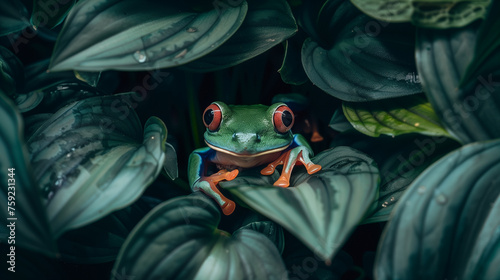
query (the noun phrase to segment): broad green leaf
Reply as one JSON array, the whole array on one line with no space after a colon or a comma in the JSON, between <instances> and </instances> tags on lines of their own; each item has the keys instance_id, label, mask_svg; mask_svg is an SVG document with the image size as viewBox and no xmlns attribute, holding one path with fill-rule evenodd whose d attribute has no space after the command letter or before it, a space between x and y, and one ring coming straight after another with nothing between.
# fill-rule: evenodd
<instances>
[{"instance_id":1,"label":"broad green leaf","mask_svg":"<svg viewBox=\"0 0 500 280\"><path fill-rule=\"evenodd\" d=\"M388 0L351 0L352 3L365 13L374 18L390 22L412 22L415 26L430 28L439 28L443 29L447 28L462 27L478 19L485 17L488 5L493 1L489 0Z\"/></svg>"},{"instance_id":2,"label":"broad green leaf","mask_svg":"<svg viewBox=\"0 0 500 280\"><path fill-rule=\"evenodd\" d=\"M32 25L36 28L41 27L49 28L53 28L60 24L65 18L69 11L73 6L76 2L76 0L57 0L59 1L51 0L33 0L33 9L30 20Z\"/></svg>"},{"instance_id":3,"label":"broad green leaf","mask_svg":"<svg viewBox=\"0 0 500 280\"><path fill-rule=\"evenodd\" d=\"M301 58L301 51L302 45L305 39L303 32L299 32L299 33L290 38L286 41L285 48L285 52L282 65L278 71L283 81L288 84L299 85L303 84L309 80L306 74L302 65Z\"/></svg>"},{"instance_id":4,"label":"broad green leaf","mask_svg":"<svg viewBox=\"0 0 500 280\"><path fill-rule=\"evenodd\" d=\"M361 103L357 103L343 102L343 112L353 127L357 130L369 136L377 137L383 134L393 136L410 133L417 133L434 136L449 136L446 130L441 124L430 103L423 96L417 95L412 96Z\"/></svg>"},{"instance_id":5,"label":"broad green leaf","mask_svg":"<svg viewBox=\"0 0 500 280\"><path fill-rule=\"evenodd\" d=\"M487 76L493 73L498 74L500 55L500 17L497 16L500 12L500 5L499 1L494 1L489 8L489 12L478 31L473 61L468 66L466 72L462 77L461 82L461 86L468 82L481 76Z\"/></svg>"},{"instance_id":6,"label":"broad green leaf","mask_svg":"<svg viewBox=\"0 0 500 280\"><path fill-rule=\"evenodd\" d=\"M464 143L500 138L500 116L498 104L500 104L500 89L498 81L499 72L484 72L468 81L461 81L474 57L474 50L479 39L477 35L477 23L464 28L446 30L420 29L417 38L416 55L420 78L429 101L449 133ZM489 16L498 16L494 14Z\"/></svg>"},{"instance_id":7,"label":"broad green leaf","mask_svg":"<svg viewBox=\"0 0 500 280\"><path fill-rule=\"evenodd\" d=\"M329 94L342 100L356 102L382 99L403 96L422 92L420 82L417 77L414 59L414 27L404 24L391 24L375 21L357 10L349 1L337 0L331 0L326 3L318 17L319 24L316 28L321 37L318 42L310 38L305 41L302 48L302 63L309 79L318 87Z\"/></svg>"},{"instance_id":8,"label":"broad green leaf","mask_svg":"<svg viewBox=\"0 0 500 280\"><path fill-rule=\"evenodd\" d=\"M8 96L15 96L15 95L23 85L24 81L24 68L22 63L11 51L7 49L0 45L0 90Z\"/></svg>"},{"instance_id":9,"label":"broad green leaf","mask_svg":"<svg viewBox=\"0 0 500 280\"><path fill-rule=\"evenodd\" d=\"M394 214L379 245L375 274L377 279L499 279L498 263L500 256L500 215L500 188L498 178L500 170L500 140L480 142L467 145L446 156L431 166L413 182L394 210Z\"/></svg>"},{"instance_id":10,"label":"broad green leaf","mask_svg":"<svg viewBox=\"0 0 500 280\"><path fill-rule=\"evenodd\" d=\"M380 137L375 139L367 136L363 137L361 141L351 140L350 145L370 155L377 163L380 172L381 180L378 200L374 202L375 211L364 219L363 223L370 223L386 221L390 219L390 215L393 209L414 179L418 177L426 168L449 152L461 146L458 143L444 136L438 137L429 137L413 134L415 135L403 135L395 138L389 137ZM336 137L343 137L343 134Z\"/></svg>"},{"instance_id":11,"label":"broad green leaf","mask_svg":"<svg viewBox=\"0 0 500 280\"><path fill-rule=\"evenodd\" d=\"M286 273L282 260L274 244L264 235L255 230L243 229L236 231L233 235L217 229L220 219L220 209L207 197L200 193L173 199L161 204L148 214L131 233L123 247L112 271L112 278L125 275L139 279L281 279Z\"/></svg>"},{"instance_id":12,"label":"broad green leaf","mask_svg":"<svg viewBox=\"0 0 500 280\"><path fill-rule=\"evenodd\" d=\"M30 25L28 12L26 8L21 1L17 0L2 0L2 7L0 10L0 36L8 35L9 34L20 31L24 29ZM9 40L13 43L17 38L14 36L9 36Z\"/></svg>"},{"instance_id":13,"label":"broad green leaf","mask_svg":"<svg viewBox=\"0 0 500 280\"><path fill-rule=\"evenodd\" d=\"M263 53L291 36L297 31L297 27L289 6L285 0L276 0L272 1L260 0L253 0L248 3L248 11L244 20L237 32L226 42L220 47L211 53L184 66L183 68L188 70L205 72L218 70L236 65Z\"/></svg>"},{"instance_id":14,"label":"broad green leaf","mask_svg":"<svg viewBox=\"0 0 500 280\"><path fill-rule=\"evenodd\" d=\"M103 92L96 89L81 82L61 82L39 91L35 91L24 94L19 94L16 99L16 104L21 112L23 112L25 116L29 116L42 113L52 113L72 102L100 95L105 95Z\"/></svg>"},{"instance_id":15,"label":"broad green leaf","mask_svg":"<svg viewBox=\"0 0 500 280\"><path fill-rule=\"evenodd\" d=\"M78 80L75 76L73 71L49 72L48 69L49 64L49 60L44 60L25 66L25 83L21 93L28 94L37 91L41 91L58 84L68 82L77 82Z\"/></svg>"},{"instance_id":16,"label":"broad green leaf","mask_svg":"<svg viewBox=\"0 0 500 280\"><path fill-rule=\"evenodd\" d=\"M101 263L115 260L123 243L134 227L152 208L147 201L141 198L136 202L128 207L114 212L103 218L93 223L77 229L66 232L58 239L58 246L61 257L65 262L76 263Z\"/></svg>"},{"instance_id":17,"label":"broad green leaf","mask_svg":"<svg viewBox=\"0 0 500 280\"><path fill-rule=\"evenodd\" d=\"M71 103L57 111L39 127L27 141L35 176L42 190L46 204L49 220L57 237L67 230L83 226L99 219L114 211L125 207L135 201L160 172L166 156L165 151L166 129L162 121L152 116L146 123L141 144L141 126L137 116L130 106L131 93L111 96L98 96Z\"/></svg>"},{"instance_id":18,"label":"broad green leaf","mask_svg":"<svg viewBox=\"0 0 500 280\"><path fill-rule=\"evenodd\" d=\"M272 176L265 176L242 172L236 179L226 182L220 182L221 186L229 191L255 210L276 222L292 233L312 250L325 260L331 260L352 231L359 223L377 197L379 178L378 171L373 160L355 150L345 147L340 147L320 153L312 161L322 166L322 171L312 175L299 171L296 166L290 182L291 187L283 188L271 186L278 176L277 172Z\"/></svg>"},{"instance_id":19,"label":"broad green leaf","mask_svg":"<svg viewBox=\"0 0 500 280\"><path fill-rule=\"evenodd\" d=\"M330 121L329 126L332 129L339 132L344 132L349 131L354 129L350 122L349 121L346 117L341 109L336 109Z\"/></svg>"},{"instance_id":20,"label":"broad green leaf","mask_svg":"<svg viewBox=\"0 0 500 280\"><path fill-rule=\"evenodd\" d=\"M231 37L241 25L246 14L247 6L246 2L242 1L239 6L233 7L229 5L217 6L212 10L204 12L194 12L183 2L140 0L89 0L79 2L73 7L66 20L53 52L50 68L53 71L69 70L94 71L100 71L108 69L125 70L146 70L170 67L181 65L201 57L216 49Z\"/></svg>"},{"instance_id":21,"label":"broad green leaf","mask_svg":"<svg viewBox=\"0 0 500 280\"><path fill-rule=\"evenodd\" d=\"M54 256L56 251L55 247L55 243L53 239L45 210L42 203L42 197L39 191L38 186L33 176L22 132L23 124L21 117L13 103L0 91L0 117L2 121L2 125L0 128L0 171L0 178L2 182L0 195L1 205L0 213L2 220L7 224L2 227L6 230L0 232L0 243L4 245L8 244L12 245L12 240L9 244L10 229L5 226L11 223L15 223L15 246L40 253L45 255ZM8 172L10 168L14 169L12 173Z\"/></svg>"}]
</instances>

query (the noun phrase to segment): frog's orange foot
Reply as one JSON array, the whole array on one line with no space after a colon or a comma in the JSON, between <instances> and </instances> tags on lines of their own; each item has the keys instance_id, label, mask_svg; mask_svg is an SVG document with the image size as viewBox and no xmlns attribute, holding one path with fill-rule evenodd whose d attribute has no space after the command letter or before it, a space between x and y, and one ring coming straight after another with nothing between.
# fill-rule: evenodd
<instances>
[{"instance_id":1,"label":"frog's orange foot","mask_svg":"<svg viewBox=\"0 0 500 280\"><path fill-rule=\"evenodd\" d=\"M321 170L322 169L321 165L315 164L311 162L310 162L306 164L305 165L306 169L308 173L309 174L311 175Z\"/></svg>"},{"instance_id":2,"label":"frog's orange foot","mask_svg":"<svg viewBox=\"0 0 500 280\"><path fill-rule=\"evenodd\" d=\"M286 188L290 185L288 176L283 175L272 185L274 186Z\"/></svg>"},{"instance_id":3,"label":"frog's orange foot","mask_svg":"<svg viewBox=\"0 0 500 280\"><path fill-rule=\"evenodd\" d=\"M228 181L232 180L236 178L239 172L236 168L234 171L221 170L218 172L207 177L203 177L201 180L209 183L211 192L210 193L204 192L208 195L212 197L220 206L224 215L230 215L234 212L236 205L233 201L225 197L220 191L218 187L218 183L225 180Z\"/></svg>"}]
</instances>

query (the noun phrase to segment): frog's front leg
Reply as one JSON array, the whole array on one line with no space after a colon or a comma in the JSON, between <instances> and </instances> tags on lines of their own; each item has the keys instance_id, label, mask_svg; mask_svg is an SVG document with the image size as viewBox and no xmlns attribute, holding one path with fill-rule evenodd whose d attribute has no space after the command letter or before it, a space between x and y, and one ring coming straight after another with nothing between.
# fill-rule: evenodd
<instances>
[{"instance_id":1,"label":"frog's front leg","mask_svg":"<svg viewBox=\"0 0 500 280\"><path fill-rule=\"evenodd\" d=\"M235 203L231 200L225 197L220 191L218 187L218 182L226 180L233 180L237 176L239 172L237 169L230 171L224 170L220 170L216 173L205 177L208 161L212 151L209 149L200 149L195 151L190 155L189 162L189 178L191 189L194 191L201 191L216 201L221 208L223 213L226 215L232 214L235 209Z\"/></svg>"},{"instance_id":2,"label":"frog's front leg","mask_svg":"<svg viewBox=\"0 0 500 280\"><path fill-rule=\"evenodd\" d=\"M313 174L321 170L321 166L313 163L310 159L309 155L313 153L310 148L307 144L299 144L302 142L297 142L297 140L301 140L300 138L293 141L295 142L297 146L285 152L277 159L269 164L268 166L261 170L261 175L269 175L273 174L277 166L283 165L282 173L277 181L272 185L283 187L288 187L290 179L291 173L296 163L299 162L305 166L308 174Z\"/></svg>"}]
</instances>

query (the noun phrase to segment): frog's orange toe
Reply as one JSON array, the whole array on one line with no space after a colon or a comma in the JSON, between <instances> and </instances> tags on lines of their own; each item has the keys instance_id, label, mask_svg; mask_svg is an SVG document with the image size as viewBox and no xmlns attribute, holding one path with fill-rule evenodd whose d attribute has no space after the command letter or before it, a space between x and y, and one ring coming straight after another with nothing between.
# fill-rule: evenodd
<instances>
[{"instance_id":1,"label":"frog's orange toe","mask_svg":"<svg viewBox=\"0 0 500 280\"><path fill-rule=\"evenodd\" d=\"M270 166L268 166L266 167L260 171L261 175L270 175L274 173L274 168Z\"/></svg>"},{"instance_id":2,"label":"frog's orange toe","mask_svg":"<svg viewBox=\"0 0 500 280\"><path fill-rule=\"evenodd\" d=\"M239 173L239 170L237 169L233 170L231 172L225 173L225 180L229 181L235 179Z\"/></svg>"},{"instance_id":3,"label":"frog's orange toe","mask_svg":"<svg viewBox=\"0 0 500 280\"><path fill-rule=\"evenodd\" d=\"M221 207L223 214L227 216L231 215L234 211L236 206L234 202L230 200L227 200Z\"/></svg>"},{"instance_id":4,"label":"frog's orange toe","mask_svg":"<svg viewBox=\"0 0 500 280\"><path fill-rule=\"evenodd\" d=\"M309 175L310 173L310 175L315 173L321 170L322 169L321 165L315 164L313 164L312 162L308 164L307 163L306 168Z\"/></svg>"},{"instance_id":5,"label":"frog's orange toe","mask_svg":"<svg viewBox=\"0 0 500 280\"><path fill-rule=\"evenodd\" d=\"M289 180L289 179L284 176L280 176L280 178L272 185L281 187L285 188L289 186L290 185Z\"/></svg>"}]
</instances>

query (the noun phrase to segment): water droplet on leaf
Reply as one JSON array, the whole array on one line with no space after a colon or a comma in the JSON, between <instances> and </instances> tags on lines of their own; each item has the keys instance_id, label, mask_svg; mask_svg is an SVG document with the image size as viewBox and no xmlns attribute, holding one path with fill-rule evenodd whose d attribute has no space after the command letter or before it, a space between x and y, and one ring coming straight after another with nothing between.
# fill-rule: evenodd
<instances>
[{"instance_id":1,"label":"water droplet on leaf","mask_svg":"<svg viewBox=\"0 0 500 280\"><path fill-rule=\"evenodd\" d=\"M444 194L439 194L435 197L436 201L440 204L444 204L447 203L448 199L447 198Z\"/></svg>"},{"instance_id":2,"label":"water droplet on leaf","mask_svg":"<svg viewBox=\"0 0 500 280\"><path fill-rule=\"evenodd\" d=\"M420 186L417 190L418 193L420 194L424 194L426 191L426 187L424 186Z\"/></svg>"},{"instance_id":3,"label":"water droplet on leaf","mask_svg":"<svg viewBox=\"0 0 500 280\"><path fill-rule=\"evenodd\" d=\"M133 55L136 60L140 63L142 63L146 62L147 58L145 51L141 50L140 51L136 51Z\"/></svg>"},{"instance_id":4,"label":"water droplet on leaf","mask_svg":"<svg viewBox=\"0 0 500 280\"><path fill-rule=\"evenodd\" d=\"M192 33L199 31L198 30L198 29L193 27L189 27L187 30L187 32Z\"/></svg>"}]
</instances>

